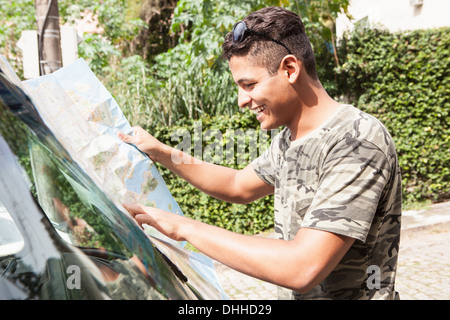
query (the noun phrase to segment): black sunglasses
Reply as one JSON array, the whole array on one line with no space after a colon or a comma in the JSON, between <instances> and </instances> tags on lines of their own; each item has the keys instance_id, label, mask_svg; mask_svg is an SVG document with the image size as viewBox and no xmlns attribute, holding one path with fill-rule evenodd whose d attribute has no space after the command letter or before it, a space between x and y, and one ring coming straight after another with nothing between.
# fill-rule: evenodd
<instances>
[{"instance_id":1,"label":"black sunglasses","mask_svg":"<svg viewBox=\"0 0 450 320\"><path fill-rule=\"evenodd\" d=\"M234 43L240 43L245 37L245 33L247 32L270 40L278 44L283 46L287 50L289 54L292 54L288 47L284 44L283 43L268 36L262 33L253 30L247 27L244 21L238 21L234 26L232 30L232 39Z\"/></svg>"}]
</instances>

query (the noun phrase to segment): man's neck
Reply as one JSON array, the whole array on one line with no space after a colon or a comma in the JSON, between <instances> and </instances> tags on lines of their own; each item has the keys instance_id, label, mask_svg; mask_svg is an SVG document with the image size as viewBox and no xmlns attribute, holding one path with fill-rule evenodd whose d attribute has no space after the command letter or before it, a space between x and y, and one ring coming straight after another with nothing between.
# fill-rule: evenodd
<instances>
[{"instance_id":1,"label":"man's neck","mask_svg":"<svg viewBox=\"0 0 450 320\"><path fill-rule=\"evenodd\" d=\"M308 134L322 125L337 109L341 104L331 98L322 86L319 81L309 81L299 86L299 97L300 111L297 117L287 126L291 132L291 141L296 140Z\"/></svg>"}]
</instances>

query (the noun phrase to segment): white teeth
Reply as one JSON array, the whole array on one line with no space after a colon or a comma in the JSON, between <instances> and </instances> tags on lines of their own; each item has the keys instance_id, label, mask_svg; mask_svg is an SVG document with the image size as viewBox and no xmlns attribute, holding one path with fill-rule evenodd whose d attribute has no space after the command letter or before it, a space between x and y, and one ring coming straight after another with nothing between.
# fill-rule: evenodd
<instances>
[{"instance_id":1,"label":"white teeth","mask_svg":"<svg viewBox=\"0 0 450 320\"><path fill-rule=\"evenodd\" d=\"M252 110L253 113L256 114L263 111L265 108L264 106L260 106Z\"/></svg>"}]
</instances>

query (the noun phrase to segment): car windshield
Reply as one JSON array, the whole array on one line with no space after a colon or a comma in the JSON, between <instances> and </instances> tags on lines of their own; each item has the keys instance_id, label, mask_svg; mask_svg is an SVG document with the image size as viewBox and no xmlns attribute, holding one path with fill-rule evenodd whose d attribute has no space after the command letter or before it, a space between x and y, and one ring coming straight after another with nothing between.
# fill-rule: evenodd
<instances>
[{"instance_id":1,"label":"car windshield","mask_svg":"<svg viewBox=\"0 0 450 320\"><path fill-rule=\"evenodd\" d=\"M38 202L61 239L87 255L101 274L101 280L106 288L107 295L114 299L179 299L200 298L199 293L188 283L184 274L164 255L159 251L133 221L122 213L72 160L54 137L33 113L35 110L27 97L8 81L0 71L0 137L4 138L27 174L30 183L29 190ZM10 265L7 258L31 253L27 248L28 234L20 230L14 220L14 215L0 201L0 261L7 261L6 265ZM1 284L5 277L6 272L4 267L0 272L0 292L2 289ZM211 293L215 290L210 284L204 284ZM16 118L13 113L21 118Z\"/></svg>"}]
</instances>

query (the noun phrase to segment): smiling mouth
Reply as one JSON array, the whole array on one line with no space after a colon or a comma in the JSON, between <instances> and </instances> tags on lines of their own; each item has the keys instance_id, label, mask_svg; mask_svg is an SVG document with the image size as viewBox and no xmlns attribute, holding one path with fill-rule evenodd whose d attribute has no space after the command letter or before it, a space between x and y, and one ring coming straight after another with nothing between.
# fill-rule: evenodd
<instances>
[{"instance_id":1,"label":"smiling mouth","mask_svg":"<svg viewBox=\"0 0 450 320\"><path fill-rule=\"evenodd\" d=\"M261 106L259 106L253 109L250 110L255 114L258 114L264 111L265 110L265 106L263 105Z\"/></svg>"}]
</instances>

